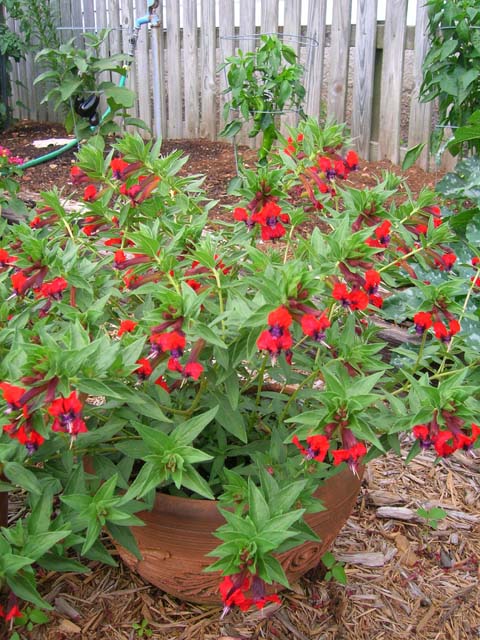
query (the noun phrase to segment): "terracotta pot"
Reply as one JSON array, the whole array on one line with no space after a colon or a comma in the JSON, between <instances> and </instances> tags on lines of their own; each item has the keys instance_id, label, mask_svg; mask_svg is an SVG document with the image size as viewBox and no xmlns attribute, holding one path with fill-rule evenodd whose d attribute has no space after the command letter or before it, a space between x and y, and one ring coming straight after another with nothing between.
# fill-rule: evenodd
<instances>
[{"instance_id":1,"label":"terracotta pot","mask_svg":"<svg viewBox=\"0 0 480 640\"><path fill-rule=\"evenodd\" d=\"M140 561L123 548L118 548L121 557L129 567L155 586L172 595L188 601L200 603L221 603L217 587L221 579L219 573L203 573L202 569L215 560L204 556L221 542L211 534L224 522L214 501L187 499L158 493L153 510L137 514L145 523L145 527L132 527L133 532L143 557ZM324 502L326 510L305 516L306 521L322 540L318 542L308 542L277 556L281 563L291 583L317 565L347 520L359 493L361 478L355 476L347 468L328 480L314 494Z\"/></svg>"}]
</instances>

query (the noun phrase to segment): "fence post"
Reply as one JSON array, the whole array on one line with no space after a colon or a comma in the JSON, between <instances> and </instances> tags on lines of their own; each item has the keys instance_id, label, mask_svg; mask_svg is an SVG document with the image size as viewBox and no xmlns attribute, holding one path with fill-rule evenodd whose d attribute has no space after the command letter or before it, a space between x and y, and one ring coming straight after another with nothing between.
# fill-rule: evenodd
<instances>
[{"instance_id":1,"label":"fence post","mask_svg":"<svg viewBox=\"0 0 480 640\"><path fill-rule=\"evenodd\" d=\"M345 120L345 115L347 88L349 51L349 47L351 24L351 8L352 0L336 0L333 6L330 57L330 79L328 92L327 109L327 115L340 123Z\"/></svg>"},{"instance_id":2,"label":"fence post","mask_svg":"<svg viewBox=\"0 0 480 640\"><path fill-rule=\"evenodd\" d=\"M410 107L410 116L408 136L408 146L411 147L423 142L427 142L426 146L423 150L417 162L424 170L428 169L429 162L428 133L430 129L431 116L432 112L432 102L424 103L419 103L420 89L423 79L422 65L429 48L429 40L426 36L426 32L428 21L428 6L422 3L417 3L415 30L414 69L414 85L411 98Z\"/></svg>"},{"instance_id":3,"label":"fence post","mask_svg":"<svg viewBox=\"0 0 480 640\"><path fill-rule=\"evenodd\" d=\"M368 160L370 156L370 144L372 129L372 119L374 92L375 58L377 14L377 0L359 0L356 31L355 52L352 119L352 136L357 150L361 157Z\"/></svg>"},{"instance_id":4,"label":"fence post","mask_svg":"<svg viewBox=\"0 0 480 640\"><path fill-rule=\"evenodd\" d=\"M307 36L318 42L318 47L310 47L307 54L306 67L306 106L305 110L307 114L315 118L319 118L321 111L321 94L323 74L325 41L326 13L326 0L317 0L314 2L309 3L309 7L307 31Z\"/></svg>"},{"instance_id":5,"label":"fence post","mask_svg":"<svg viewBox=\"0 0 480 640\"><path fill-rule=\"evenodd\" d=\"M400 130L401 108L401 94L405 45L407 6L407 0L390 0L387 4L383 48L384 50L381 89L380 116L379 149L379 159L387 159L396 164L400 163Z\"/></svg>"}]
</instances>

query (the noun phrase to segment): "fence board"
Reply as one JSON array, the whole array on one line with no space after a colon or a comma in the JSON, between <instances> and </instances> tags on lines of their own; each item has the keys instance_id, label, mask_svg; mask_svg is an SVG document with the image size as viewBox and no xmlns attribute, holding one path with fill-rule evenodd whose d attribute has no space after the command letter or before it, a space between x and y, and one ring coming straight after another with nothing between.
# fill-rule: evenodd
<instances>
[{"instance_id":1,"label":"fence board","mask_svg":"<svg viewBox=\"0 0 480 640\"><path fill-rule=\"evenodd\" d=\"M250 36L250 38L239 39L238 48L245 52L254 50L256 47L257 41L255 37L253 37L256 31L256 5L255 0L243 0L241 7L239 32L240 36ZM249 138L247 132L246 127L236 137L237 142L241 144L245 144L252 148L255 146L255 141Z\"/></svg>"},{"instance_id":2,"label":"fence board","mask_svg":"<svg viewBox=\"0 0 480 640\"><path fill-rule=\"evenodd\" d=\"M410 114L408 138L408 146L411 147L423 142L428 142L428 133L430 125L432 112L432 103L419 103L420 88L423 79L422 68L423 62L428 50L428 40L426 35L428 20L428 6L421 4L417 4L414 60L413 64L414 84L410 104ZM420 156L418 163L422 168L427 169L429 164L428 143Z\"/></svg>"},{"instance_id":3,"label":"fence board","mask_svg":"<svg viewBox=\"0 0 480 640\"><path fill-rule=\"evenodd\" d=\"M153 91L154 131L156 139L165 137L167 133L166 110L166 101L164 63L165 58L164 51L164 30L163 1L159 0L159 5L157 9L157 14L160 20L158 25L152 31L152 79Z\"/></svg>"},{"instance_id":4,"label":"fence board","mask_svg":"<svg viewBox=\"0 0 480 640\"><path fill-rule=\"evenodd\" d=\"M377 0L358 0L357 7L357 23L355 48L353 96L354 108L352 114L352 134L358 153L363 157L369 157L369 145L371 138L371 129L373 105L374 85L375 52L377 4Z\"/></svg>"},{"instance_id":5,"label":"fence board","mask_svg":"<svg viewBox=\"0 0 480 640\"><path fill-rule=\"evenodd\" d=\"M168 34L167 45L167 102L168 108L167 133L168 137L175 138L181 138L183 129L182 126L182 103L180 75L180 13L178 0L166 0L166 4L167 22L166 26Z\"/></svg>"},{"instance_id":6,"label":"fence board","mask_svg":"<svg viewBox=\"0 0 480 640\"><path fill-rule=\"evenodd\" d=\"M276 33L278 30L278 14L279 10L278 5L278 0L261 0L261 33Z\"/></svg>"},{"instance_id":7,"label":"fence board","mask_svg":"<svg viewBox=\"0 0 480 640\"><path fill-rule=\"evenodd\" d=\"M301 49L299 38L301 34L301 0L290 0L285 4L284 11L284 42L294 50L299 58ZM291 112L286 114L282 120L282 126L281 131L285 136L288 132L287 126L295 127L298 122L298 114ZM287 37L291 34L291 38Z\"/></svg>"},{"instance_id":8,"label":"fence board","mask_svg":"<svg viewBox=\"0 0 480 640\"><path fill-rule=\"evenodd\" d=\"M398 165L400 158L400 140L401 96L406 28L407 0L391 0L387 4L385 24L384 47L383 63L381 85L380 116L379 141L380 159L386 158Z\"/></svg>"},{"instance_id":9,"label":"fence board","mask_svg":"<svg viewBox=\"0 0 480 640\"><path fill-rule=\"evenodd\" d=\"M136 87L139 117L151 126L152 119L151 96L151 84L149 43L150 35L148 28L145 24L140 31L137 43L137 53L136 57L137 65L137 82ZM137 11L137 18L139 16Z\"/></svg>"},{"instance_id":10,"label":"fence board","mask_svg":"<svg viewBox=\"0 0 480 640\"><path fill-rule=\"evenodd\" d=\"M336 0L333 6L331 39L330 56L330 76L327 105L327 115L338 122L343 122L345 118L346 101L348 82L348 70L349 48L351 21L351 0Z\"/></svg>"},{"instance_id":11,"label":"fence board","mask_svg":"<svg viewBox=\"0 0 480 640\"><path fill-rule=\"evenodd\" d=\"M84 25L86 30L90 30L90 33L95 27L95 11L94 4L93 0L84 0L84 11L83 15L84 21Z\"/></svg>"},{"instance_id":12,"label":"fence board","mask_svg":"<svg viewBox=\"0 0 480 640\"><path fill-rule=\"evenodd\" d=\"M234 55L236 42L234 38L235 33L234 10L234 0L223 0L219 15L219 49L220 55L219 62L223 63L226 58ZM229 98L223 93L227 86L226 74L223 69L219 74L219 79L221 95L221 118L223 118L223 106Z\"/></svg>"},{"instance_id":13,"label":"fence board","mask_svg":"<svg viewBox=\"0 0 480 640\"><path fill-rule=\"evenodd\" d=\"M83 27L82 3L77 0L71 0L71 10L72 26L77 29L76 34L80 35L82 31ZM82 42L82 37L78 39Z\"/></svg>"},{"instance_id":14,"label":"fence board","mask_svg":"<svg viewBox=\"0 0 480 640\"><path fill-rule=\"evenodd\" d=\"M129 54L131 50L130 38L134 27L134 13L130 2L126 6L122 5L121 15L119 17L119 24L122 28L121 35L121 42L122 52ZM137 92L137 75L136 60L134 60L130 66L125 86ZM136 101L134 106L128 111L132 117L139 117L138 105L138 101ZM134 127L128 128L126 129L131 132L135 131Z\"/></svg>"},{"instance_id":15,"label":"fence board","mask_svg":"<svg viewBox=\"0 0 480 640\"><path fill-rule=\"evenodd\" d=\"M255 0L243 0L240 15L240 24L239 31L240 35L250 35L255 34L256 19L255 18ZM239 40L238 46L243 52L250 51L255 49L255 40L251 38Z\"/></svg>"},{"instance_id":16,"label":"fence board","mask_svg":"<svg viewBox=\"0 0 480 640\"><path fill-rule=\"evenodd\" d=\"M198 116L199 104L198 100L199 88L198 49L197 51L197 4L196 0L184 0L183 9L183 57L184 79L185 111L184 137L198 137Z\"/></svg>"},{"instance_id":17,"label":"fence board","mask_svg":"<svg viewBox=\"0 0 480 640\"><path fill-rule=\"evenodd\" d=\"M325 41L326 15L326 0L312 0L309 4L307 31L307 36L317 42L319 46L311 46L307 48L306 71L306 113L316 118L320 117L321 107L321 95L323 72Z\"/></svg>"},{"instance_id":18,"label":"fence board","mask_svg":"<svg viewBox=\"0 0 480 640\"><path fill-rule=\"evenodd\" d=\"M215 10L215 0L202 0L201 5L201 27L202 31L201 52L201 66L203 78L201 97L201 112L200 133L201 137L206 137L214 141L216 134L217 117L216 98L216 33Z\"/></svg>"}]
</instances>

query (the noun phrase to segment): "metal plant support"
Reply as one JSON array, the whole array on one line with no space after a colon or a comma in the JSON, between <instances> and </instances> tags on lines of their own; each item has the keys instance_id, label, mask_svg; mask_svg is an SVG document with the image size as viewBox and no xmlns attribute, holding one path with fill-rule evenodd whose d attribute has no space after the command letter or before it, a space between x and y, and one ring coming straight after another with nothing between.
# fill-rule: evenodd
<instances>
[{"instance_id":1,"label":"metal plant support","mask_svg":"<svg viewBox=\"0 0 480 640\"><path fill-rule=\"evenodd\" d=\"M224 47L222 46L224 41L232 41L236 43L246 41L258 42L262 36L274 36L283 42L287 41L298 45L300 49L303 47L313 48L319 46L319 42L315 39L311 37L293 34L286 34L282 32L265 32L263 33L248 34L244 35L239 34L224 36L220 36L220 54L223 61L225 60ZM280 116L289 113L293 113L300 114L300 109L296 108L289 108L280 110L264 110L262 111L252 110L250 114L270 114L276 116ZM232 137L232 143L234 154L237 176L239 173L239 162L237 138L237 133ZM309 71L301 62L299 53L298 60L303 67L304 77ZM225 66L223 70L227 87L228 86L227 71ZM235 52L239 49L238 44L235 44ZM232 110L239 112L236 108Z\"/></svg>"}]
</instances>

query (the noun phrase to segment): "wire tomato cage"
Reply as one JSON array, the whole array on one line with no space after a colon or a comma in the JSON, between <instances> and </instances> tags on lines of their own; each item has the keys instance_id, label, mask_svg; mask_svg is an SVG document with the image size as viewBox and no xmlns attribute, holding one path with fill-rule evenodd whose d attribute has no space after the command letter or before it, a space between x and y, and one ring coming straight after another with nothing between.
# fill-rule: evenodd
<instances>
[{"instance_id":1,"label":"wire tomato cage","mask_svg":"<svg viewBox=\"0 0 480 640\"><path fill-rule=\"evenodd\" d=\"M282 32L261 32L250 34L238 34L224 35L219 37L221 61L225 61L227 57L224 50L224 42L231 42L236 43L233 48L236 51L241 48L239 44L244 42L247 43L251 41L256 43L261 41L262 37L276 37L283 43L296 45L299 50L303 47L307 49L312 49L319 46L319 42L314 38L306 35L286 33ZM289 107L282 109L265 109L261 110L253 109L249 111L252 116L260 114L279 116L289 113L300 115L304 112L298 107ZM232 142L237 172L239 171L238 154L237 134L232 136ZM298 63L303 67L303 72L302 77L307 76L309 72L307 65L302 63L300 54L297 53ZM227 66L225 63L223 67L225 86L228 87ZM273 95L267 89L264 93L268 100L269 94L273 99ZM231 107L229 111L239 113L239 109ZM307 62L310 57L307 53Z\"/></svg>"}]
</instances>

